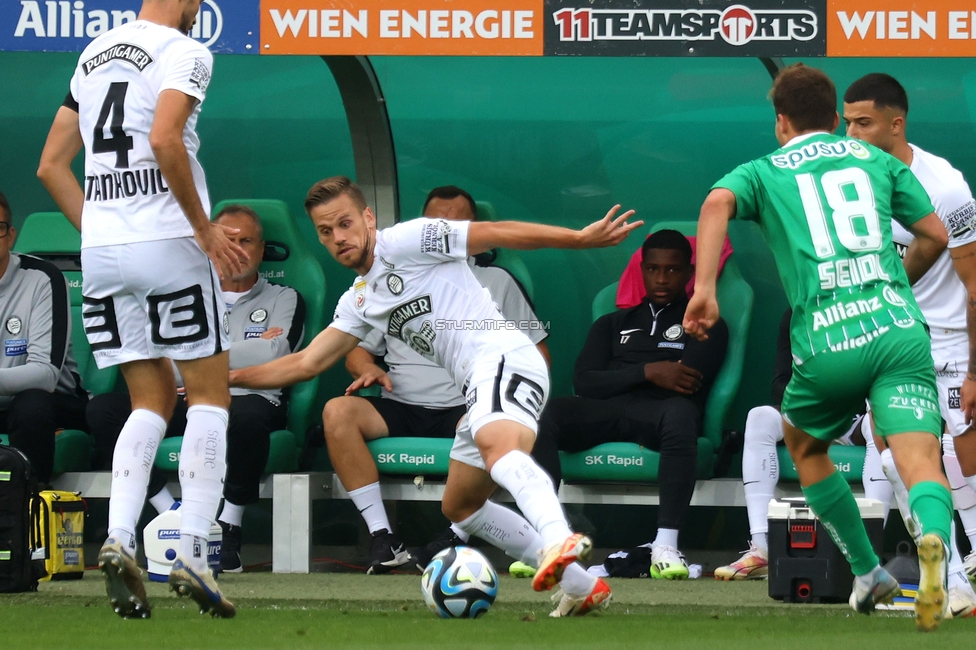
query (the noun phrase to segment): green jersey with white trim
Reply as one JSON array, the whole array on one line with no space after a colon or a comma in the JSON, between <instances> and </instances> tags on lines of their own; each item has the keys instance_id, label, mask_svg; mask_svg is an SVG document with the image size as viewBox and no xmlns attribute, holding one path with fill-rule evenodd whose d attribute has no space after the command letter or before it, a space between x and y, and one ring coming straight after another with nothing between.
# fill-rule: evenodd
<instances>
[{"instance_id":1,"label":"green jersey with white trim","mask_svg":"<svg viewBox=\"0 0 976 650\"><path fill-rule=\"evenodd\" d=\"M800 363L818 353L863 346L893 327L906 327L924 320L912 294L902 263L892 243L892 217L906 227L934 211L926 192L907 166L875 147L850 138L820 132L799 136L774 153L739 166L712 187L729 189L736 195L736 217L757 221L773 254L792 310L791 343L794 359Z\"/></svg>"}]
</instances>

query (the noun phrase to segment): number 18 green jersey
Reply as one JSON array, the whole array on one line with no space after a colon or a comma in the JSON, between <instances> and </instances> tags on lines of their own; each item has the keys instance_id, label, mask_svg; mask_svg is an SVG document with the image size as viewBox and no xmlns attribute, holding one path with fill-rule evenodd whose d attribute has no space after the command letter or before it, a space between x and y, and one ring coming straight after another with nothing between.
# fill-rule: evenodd
<instances>
[{"instance_id":1,"label":"number 18 green jersey","mask_svg":"<svg viewBox=\"0 0 976 650\"><path fill-rule=\"evenodd\" d=\"M914 321L924 321L910 288L904 268L891 240L891 218L895 218L906 227L934 211L926 192L907 166L879 149L853 139L820 132L798 137L771 154L739 166L712 187L730 189L736 196L736 217L757 221L772 251L792 310L791 343L794 359L800 363L821 352L863 347L892 327L910 327Z\"/></svg>"}]
</instances>

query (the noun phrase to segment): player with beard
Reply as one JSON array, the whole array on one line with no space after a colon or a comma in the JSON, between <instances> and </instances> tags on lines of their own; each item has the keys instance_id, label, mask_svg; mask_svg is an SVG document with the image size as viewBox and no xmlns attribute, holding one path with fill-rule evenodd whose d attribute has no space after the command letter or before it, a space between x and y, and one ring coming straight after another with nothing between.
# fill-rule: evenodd
<instances>
[{"instance_id":1,"label":"player with beard","mask_svg":"<svg viewBox=\"0 0 976 650\"><path fill-rule=\"evenodd\" d=\"M344 358L374 328L407 343L414 351L446 369L465 398L467 412L458 425L442 505L445 516L469 534L482 537L515 558L539 566L532 585L539 592L560 584L563 592L557 609L558 615L581 614L609 603L610 591L608 584L587 574L577 560L586 560L593 547L589 537L571 532L549 477L530 456L538 427L538 419L549 395L549 376L544 358L523 332L505 327L505 320L492 301L490 293L478 283L467 264L467 257L497 247L520 249L555 248L592 248L616 245L643 222L626 223L631 211L614 218L618 205L603 218L580 231L533 223L452 221L421 218L376 231L375 218L359 188L346 177L333 177L314 184L304 203L321 242L339 263L359 273L352 287L339 299L333 322L303 350L264 365L233 371L231 384L254 388L284 386L311 379ZM499 485L512 495L525 518L488 500Z\"/></svg>"}]
</instances>

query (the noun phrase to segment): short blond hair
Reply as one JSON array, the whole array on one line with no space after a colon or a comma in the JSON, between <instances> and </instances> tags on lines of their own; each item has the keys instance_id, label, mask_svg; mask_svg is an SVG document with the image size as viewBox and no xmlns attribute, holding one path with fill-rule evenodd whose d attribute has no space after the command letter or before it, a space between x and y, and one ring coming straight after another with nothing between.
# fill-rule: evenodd
<instances>
[{"instance_id":1,"label":"short blond hair","mask_svg":"<svg viewBox=\"0 0 976 650\"><path fill-rule=\"evenodd\" d=\"M345 176L334 176L315 183L308 192L304 205L306 212L309 213L314 207L328 203L342 195L350 197L360 211L367 209L365 197L358 185Z\"/></svg>"}]
</instances>

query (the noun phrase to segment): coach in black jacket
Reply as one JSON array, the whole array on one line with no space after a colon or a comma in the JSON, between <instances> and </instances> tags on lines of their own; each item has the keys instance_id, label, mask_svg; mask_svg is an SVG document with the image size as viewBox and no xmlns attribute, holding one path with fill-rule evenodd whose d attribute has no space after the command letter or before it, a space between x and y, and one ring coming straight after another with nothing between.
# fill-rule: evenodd
<instances>
[{"instance_id":1,"label":"coach in black jacket","mask_svg":"<svg viewBox=\"0 0 976 650\"><path fill-rule=\"evenodd\" d=\"M551 399L542 417L534 456L552 476L556 486L561 477L557 449L576 453L607 442L633 442L661 453L658 482L660 487L659 529L655 545L677 549L677 533L684 521L696 480L697 439L701 432L702 415L708 392L723 362L728 340L727 325L720 319L702 342L686 335L681 324L688 300L685 288L694 271L691 246L684 236L673 230L662 230L648 237L642 248L642 272L647 296L642 304L603 316L593 324L575 366L574 383L577 396Z\"/></svg>"}]
</instances>

